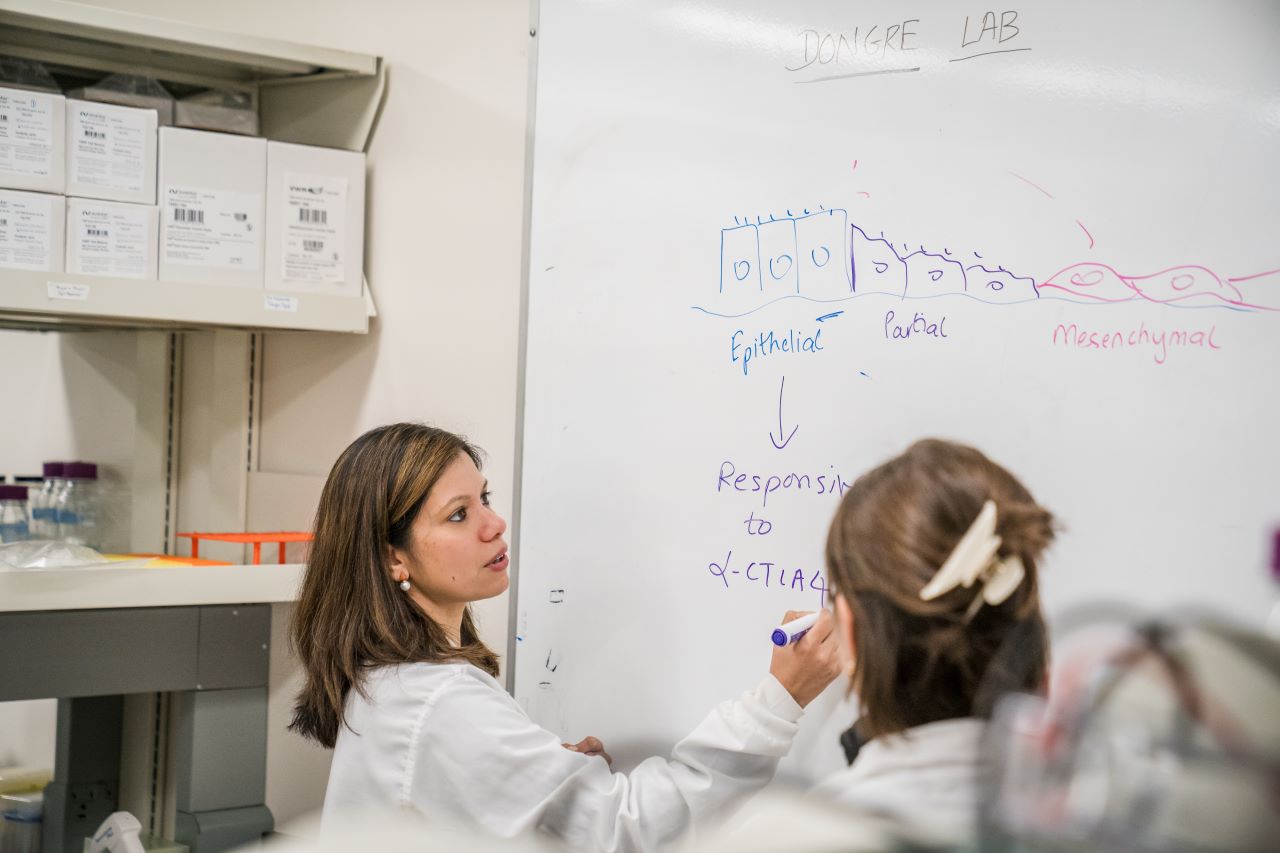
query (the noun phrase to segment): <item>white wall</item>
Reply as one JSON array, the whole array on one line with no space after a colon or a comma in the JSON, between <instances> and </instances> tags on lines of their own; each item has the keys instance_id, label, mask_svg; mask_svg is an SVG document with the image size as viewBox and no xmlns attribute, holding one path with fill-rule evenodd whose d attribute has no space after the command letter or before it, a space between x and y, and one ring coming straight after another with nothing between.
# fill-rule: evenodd
<instances>
[{"instance_id":1,"label":"white wall","mask_svg":"<svg viewBox=\"0 0 1280 853\"><path fill-rule=\"evenodd\" d=\"M120 495L127 488L131 473L135 426L133 401L136 385L136 337L130 332L92 332L68 334L0 330L0 407L6 420L0 430L0 475L40 475L43 461L75 459L98 462L101 479ZM56 700L0 703L0 765L51 767L54 753ZM112 515L113 547L120 547L129 528L128 501L115 501Z\"/></svg>"},{"instance_id":2,"label":"white wall","mask_svg":"<svg viewBox=\"0 0 1280 853\"><path fill-rule=\"evenodd\" d=\"M57 333L0 330L0 403L5 419L0 431L0 475L40 475L43 460L82 460L99 463L99 478L114 489L127 489L133 469L137 343L134 333L117 331ZM128 512L116 517L112 547L122 547L119 534L129 531Z\"/></svg>"},{"instance_id":3,"label":"white wall","mask_svg":"<svg viewBox=\"0 0 1280 853\"><path fill-rule=\"evenodd\" d=\"M225 0L216 4L168 0L89 0L95 5L149 14L217 28L381 55L389 67L387 102L370 149L366 269L380 314L368 336L272 334L265 341L261 471L324 475L341 449L363 430L398 419L422 420L464 433L490 453L486 470L499 510L510 516L512 495L528 65L528 3L523 0L460 2L297 0ZM282 625L275 624L267 800L279 823L320 805L328 758L284 731L297 673L283 656ZM507 645L506 596L477 608L485 641L501 652ZM278 624L288 609L276 608Z\"/></svg>"}]
</instances>

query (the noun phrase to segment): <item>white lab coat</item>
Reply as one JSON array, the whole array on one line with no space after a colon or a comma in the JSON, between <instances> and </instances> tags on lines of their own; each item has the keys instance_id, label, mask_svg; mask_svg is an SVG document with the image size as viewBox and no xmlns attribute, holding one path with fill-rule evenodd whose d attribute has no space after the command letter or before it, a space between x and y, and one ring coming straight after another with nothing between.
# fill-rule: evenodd
<instances>
[{"instance_id":1,"label":"white lab coat","mask_svg":"<svg viewBox=\"0 0 1280 853\"><path fill-rule=\"evenodd\" d=\"M536 725L494 678L469 664L412 663L373 669L366 680L367 700L352 689L345 704L348 727L339 731L322 816L327 827L342 813L376 806L406 810L454 824L473 825L503 838L539 830L578 848L605 851L651 850L709 819L722 819L729 809L768 783L796 735L801 708L772 675L735 701L722 703L673 749L671 759L649 758L627 775L613 773L602 759L565 750L560 737Z\"/></svg>"},{"instance_id":2,"label":"white lab coat","mask_svg":"<svg viewBox=\"0 0 1280 853\"><path fill-rule=\"evenodd\" d=\"M911 837L939 845L961 846L973 843L976 835L981 759L981 740L986 722L972 717L935 722L912 728L900 734L875 738L861 747L852 765L823 781L814 789L813 794L856 809L861 813L885 816L901 826Z\"/></svg>"}]
</instances>

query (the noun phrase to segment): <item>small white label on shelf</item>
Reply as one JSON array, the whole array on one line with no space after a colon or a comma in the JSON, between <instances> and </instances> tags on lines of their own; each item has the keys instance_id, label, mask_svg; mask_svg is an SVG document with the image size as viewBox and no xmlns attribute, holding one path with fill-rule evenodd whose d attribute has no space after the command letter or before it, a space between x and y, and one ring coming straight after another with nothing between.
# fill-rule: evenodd
<instances>
[{"instance_id":1,"label":"small white label on shelf","mask_svg":"<svg viewBox=\"0 0 1280 853\"><path fill-rule=\"evenodd\" d=\"M50 280L47 284L48 298L71 301L86 301L90 294L90 285L86 284L54 282Z\"/></svg>"},{"instance_id":2,"label":"small white label on shelf","mask_svg":"<svg viewBox=\"0 0 1280 853\"><path fill-rule=\"evenodd\" d=\"M345 218L348 182L345 178L312 174L286 173L283 177L283 204L280 209L283 238L281 247L283 276L286 280L324 283L340 283L345 280L344 251L346 240Z\"/></svg>"},{"instance_id":3,"label":"small white label on shelf","mask_svg":"<svg viewBox=\"0 0 1280 853\"><path fill-rule=\"evenodd\" d=\"M147 164L146 133L148 129L145 111L119 109L83 101L77 105L72 114L71 150L69 160L73 168L68 180L81 185L139 193L144 190Z\"/></svg>"},{"instance_id":4,"label":"small white label on shelf","mask_svg":"<svg viewBox=\"0 0 1280 853\"><path fill-rule=\"evenodd\" d=\"M261 249L263 236L262 217L262 193L244 193L206 188L170 186L164 190L164 207L163 252L166 263L241 270L261 269Z\"/></svg>"},{"instance_id":5,"label":"small white label on shelf","mask_svg":"<svg viewBox=\"0 0 1280 853\"><path fill-rule=\"evenodd\" d=\"M299 303L299 299L295 297L268 293L264 295L264 307L267 310L295 313L298 311Z\"/></svg>"},{"instance_id":6,"label":"small white label on shelf","mask_svg":"<svg viewBox=\"0 0 1280 853\"><path fill-rule=\"evenodd\" d=\"M45 177L50 176L54 148L53 133L53 100L47 95L14 90L7 90L0 94L0 170L22 176Z\"/></svg>"}]
</instances>

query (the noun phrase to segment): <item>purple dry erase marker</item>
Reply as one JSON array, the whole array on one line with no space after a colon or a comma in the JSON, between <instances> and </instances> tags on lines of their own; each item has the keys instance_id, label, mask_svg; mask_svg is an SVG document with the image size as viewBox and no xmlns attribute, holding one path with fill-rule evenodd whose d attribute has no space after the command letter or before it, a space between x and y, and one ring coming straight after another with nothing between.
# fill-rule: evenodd
<instances>
[{"instance_id":1,"label":"purple dry erase marker","mask_svg":"<svg viewBox=\"0 0 1280 853\"><path fill-rule=\"evenodd\" d=\"M820 615L821 611L816 611L790 621L774 629L771 634L771 640L774 645L781 647L797 641L813 627Z\"/></svg>"}]
</instances>

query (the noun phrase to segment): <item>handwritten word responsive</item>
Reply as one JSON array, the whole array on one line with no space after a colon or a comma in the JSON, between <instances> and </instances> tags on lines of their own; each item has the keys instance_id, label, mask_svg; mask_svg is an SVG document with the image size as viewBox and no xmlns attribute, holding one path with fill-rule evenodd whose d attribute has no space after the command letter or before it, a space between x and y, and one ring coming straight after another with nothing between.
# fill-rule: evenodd
<instances>
[{"instance_id":1,"label":"handwritten word responsive","mask_svg":"<svg viewBox=\"0 0 1280 853\"><path fill-rule=\"evenodd\" d=\"M817 353L823 350L820 339L822 329L818 328L811 336L792 329L777 333L773 331L761 332L750 338L744 338L745 332L741 329L735 330L731 336L730 347L731 363L740 364L743 375L748 375L751 361L778 353L790 354L805 353Z\"/></svg>"},{"instance_id":2,"label":"handwritten word responsive","mask_svg":"<svg viewBox=\"0 0 1280 853\"><path fill-rule=\"evenodd\" d=\"M1057 325L1052 332L1052 343L1079 349L1114 350L1128 348L1151 347L1153 360L1158 364L1166 363L1170 347L1196 347L1218 351L1222 347L1213 339L1217 328L1211 325L1208 329L1185 329L1149 330L1143 321L1137 329L1096 331L1082 328L1075 323Z\"/></svg>"},{"instance_id":3,"label":"handwritten word responsive","mask_svg":"<svg viewBox=\"0 0 1280 853\"><path fill-rule=\"evenodd\" d=\"M833 494L840 496L852 484L844 480L835 470L834 465L830 465L827 471L816 475L796 472L739 473L732 461L727 460L721 463L716 488L717 493L730 491L761 494L761 507L767 507L770 494L781 491L800 492L813 492L819 495Z\"/></svg>"}]
</instances>

